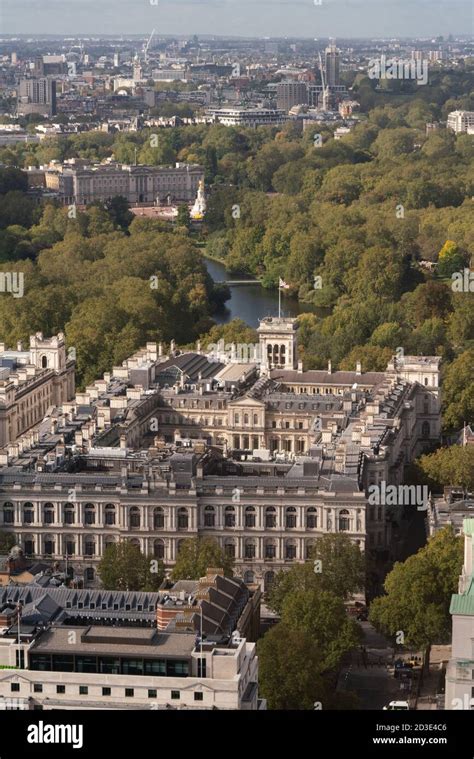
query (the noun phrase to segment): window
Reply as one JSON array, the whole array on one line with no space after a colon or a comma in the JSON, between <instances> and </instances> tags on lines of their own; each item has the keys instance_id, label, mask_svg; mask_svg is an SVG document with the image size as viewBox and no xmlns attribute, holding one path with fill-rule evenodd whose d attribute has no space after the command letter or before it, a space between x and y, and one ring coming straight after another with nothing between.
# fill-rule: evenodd
<instances>
[{"instance_id":1,"label":"window","mask_svg":"<svg viewBox=\"0 0 474 759\"><path fill-rule=\"evenodd\" d=\"M43 685L38 683L34 683L33 691L36 693L42 693L43 691Z\"/></svg>"},{"instance_id":2,"label":"window","mask_svg":"<svg viewBox=\"0 0 474 759\"><path fill-rule=\"evenodd\" d=\"M194 701L203 701L203 693L201 692L195 692L194 695Z\"/></svg>"},{"instance_id":3,"label":"window","mask_svg":"<svg viewBox=\"0 0 474 759\"><path fill-rule=\"evenodd\" d=\"M153 514L153 523L154 529L163 529L164 527L164 512L162 508L155 508Z\"/></svg>"},{"instance_id":4,"label":"window","mask_svg":"<svg viewBox=\"0 0 474 759\"><path fill-rule=\"evenodd\" d=\"M25 524L32 524L34 521L34 512L32 507L27 507L25 504L24 511L23 520Z\"/></svg>"},{"instance_id":5,"label":"window","mask_svg":"<svg viewBox=\"0 0 474 759\"><path fill-rule=\"evenodd\" d=\"M350 530L350 526L349 511L344 509L339 512L339 531L346 531Z\"/></svg>"},{"instance_id":6,"label":"window","mask_svg":"<svg viewBox=\"0 0 474 759\"><path fill-rule=\"evenodd\" d=\"M187 509L183 507L178 510L178 529L183 530L184 530L188 529L188 525L189 521Z\"/></svg>"},{"instance_id":7,"label":"window","mask_svg":"<svg viewBox=\"0 0 474 759\"><path fill-rule=\"evenodd\" d=\"M126 688L125 691L125 697L134 697L134 689L132 688Z\"/></svg>"},{"instance_id":8,"label":"window","mask_svg":"<svg viewBox=\"0 0 474 759\"><path fill-rule=\"evenodd\" d=\"M268 528L272 528L276 527L276 511L274 507L269 507L266 509L265 518L265 527Z\"/></svg>"},{"instance_id":9,"label":"window","mask_svg":"<svg viewBox=\"0 0 474 759\"><path fill-rule=\"evenodd\" d=\"M204 526L207 527L214 527L215 525L215 511L213 506L206 506L204 512Z\"/></svg>"},{"instance_id":10,"label":"window","mask_svg":"<svg viewBox=\"0 0 474 759\"><path fill-rule=\"evenodd\" d=\"M312 507L307 510L306 523L306 525L308 529L313 529L317 528L317 513L315 508Z\"/></svg>"},{"instance_id":11,"label":"window","mask_svg":"<svg viewBox=\"0 0 474 759\"><path fill-rule=\"evenodd\" d=\"M59 694L65 694L66 690L64 685L57 685L56 688L56 693Z\"/></svg>"},{"instance_id":12,"label":"window","mask_svg":"<svg viewBox=\"0 0 474 759\"><path fill-rule=\"evenodd\" d=\"M108 525L115 525L115 506L112 504L107 504L105 508L105 524Z\"/></svg>"},{"instance_id":13,"label":"window","mask_svg":"<svg viewBox=\"0 0 474 759\"><path fill-rule=\"evenodd\" d=\"M95 508L93 504L86 504L85 509L85 524L90 525L95 524Z\"/></svg>"},{"instance_id":14,"label":"window","mask_svg":"<svg viewBox=\"0 0 474 759\"><path fill-rule=\"evenodd\" d=\"M11 692L19 692L20 690L20 684L18 683L11 683Z\"/></svg>"},{"instance_id":15,"label":"window","mask_svg":"<svg viewBox=\"0 0 474 759\"><path fill-rule=\"evenodd\" d=\"M157 697L157 689L148 689L148 698L151 698L156 699Z\"/></svg>"},{"instance_id":16,"label":"window","mask_svg":"<svg viewBox=\"0 0 474 759\"><path fill-rule=\"evenodd\" d=\"M165 549L164 542L161 540L155 540L154 543L153 551L155 559L164 559L165 555Z\"/></svg>"},{"instance_id":17,"label":"window","mask_svg":"<svg viewBox=\"0 0 474 759\"><path fill-rule=\"evenodd\" d=\"M139 528L140 526L140 512L138 508L133 506L130 510L130 527L133 528Z\"/></svg>"},{"instance_id":18,"label":"window","mask_svg":"<svg viewBox=\"0 0 474 759\"><path fill-rule=\"evenodd\" d=\"M270 559L274 559L276 555L276 549L275 545L271 543L267 543L265 546L265 558Z\"/></svg>"},{"instance_id":19,"label":"window","mask_svg":"<svg viewBox=\"0 0 474 759\"><path fill-rule=\"evenodd\" d=\"M255 508L250 506L246 508L245 513L245 527L250 528L255 527L256 521Z\"/></svg>"},{"instance_id":20,"label":"window","mask_svg":"<svg viewBox=\"0 0 474 759\"><path fill-rule=\"evenodd\" d=\"M111 696L111 688L109 687L103 687L102 690L102 696Z\"/></svg>"},{"instance_id":21,"label":"window","mask_svg":"<svg viewBox=\"0 0 474 759\"><path fill-rule=\"evenodd\" d=\"M94 540L87 540L85 543L85 550L84 552L85 556L89 556L90 557L94 555L95 551L95 544Z\"/></svg>"},{"instance_id":22,"label":"window","mask_svg":"<svg viewBox=\"0 0 474 759\"><path fill-rule=\"evenodd\" d=\"M171 693L171 699L174 700L179 700L180 698L180 691L176 690L172 690Z\"/></svg>"},{"instance_id":23,"label":"window","mask_svg":"<svg viewBox=\"0 0 474 759\"><path fill-rule=\"evenodd\" d=\"M224 549L225 547L225 556L231 558L235 558L235 545L232 543L226 543Z\"/></svg>"},{"instance_id":24,"label":"window","mask_svg":"<svg viewBox=\"0 0 474 759\"><path fill-rule=\"evenodd\" d=\"M255 548L255 544L253 543L246 543L245 546L245 558L247 559L251 559L255 558L255 552L256 554Z\"/></svg>"},{"instance_id":25,"label":"window","mask_svg":"<svg viewBox=\"0 0 474 759\"><path fill-rule=\"evenodd\" d=\"M225 527L235 527L235 511L234 507L230 506L228 506L225 510Z\"/></svg>"},{"instance_id":26,"label":"window","mask_svg":"<svg viewBox=\"0 0 474 759\"><path fill-rule=\"evenodd\" d=\"M54 550L55 546L54 541L47 539L44 544L44 553L46 556L50 556L54 554Z\"/></svg>"},{"instance_id":27,"label":"window","mask_svg":"<svg viewBox=\"0 0 474 759\"><path fill-rule=\"evenodd\" d=\"M295 545L291 543L287 543L285 547L285 558L291 560L295 559L296 557L296 547Z\"/></svg>"},{"instance_id":28,"label":"window","mask_svg":"<svg viewBox=\"0 0 474 759\"><path fill-rule=\"evenodd\" d=\"M44 513L43 518L44 524L52 524L54 521L54 508L52 504L46 504L44 507Z\"/></svg>"},{"instance_id":29,"label":"window","mask_svg":"<svg viewBox=\"0 0 474 759\"><path fill-rule=\"evenodd\" d=\"M295 528L296 526L296 508L292 507L288 507L286 511L286 527L289 528Z\"/></svg>"},{"instance_id":30,"label":"window","mask_svg":"<svg viewBox=\"0 0 474 759\"><path fill-rule=\"evenodd\" d=\"M64 523L70 525L74 524L74 508L75 507L70 504L66 504L64 507Z\"/></svg>"},{"instance_id":31,"label":"window","mask_svg":"<svg viewBox=\"0 0 474 759\"><path fill-rule=\"evenodd\" d=\"M88 695L88 686L79 686L79 694L82 695Z\"/></svg>"}]
</instances>

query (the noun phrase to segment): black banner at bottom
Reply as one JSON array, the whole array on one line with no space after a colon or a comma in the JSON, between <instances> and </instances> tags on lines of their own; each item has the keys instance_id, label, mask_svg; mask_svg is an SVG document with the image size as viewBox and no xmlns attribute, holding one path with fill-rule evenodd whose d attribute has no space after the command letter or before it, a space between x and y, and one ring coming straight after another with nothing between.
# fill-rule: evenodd
<instances>
[{"instance_id":1,"label":"black banner at bottom","mask_svg":"<svg viewBox=\"0 0 474 759\"><path fill-rule=\"evenodd\" d=\"M282 751L282 737L295 743L295 749L302 748L304 741L317 750L328 749L373 756L393 756L448 757L474 759L474 713L470 711L414 711L408 712L342 711L285 712L265 711L253 712L239 711L183 711L109 711L105 710L63 711L0 711L0 759L14 759L31 756L75 756L96 757L105 752L116 752L122 757L127 750L153 752L170 741L177 742L176 749L181 751L187 740L203 754L209 746L209 755L214 755L216 746L220 745L219 753L250 752L254 755L256 748L264 747L266 755L273 749Z\"/></svg>"}]
</instances>

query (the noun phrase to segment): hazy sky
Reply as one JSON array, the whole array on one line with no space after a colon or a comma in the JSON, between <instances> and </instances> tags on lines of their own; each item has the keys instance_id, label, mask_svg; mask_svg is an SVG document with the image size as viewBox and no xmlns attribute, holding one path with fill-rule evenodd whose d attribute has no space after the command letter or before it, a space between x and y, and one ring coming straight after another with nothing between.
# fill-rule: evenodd
<instances>
[{"instance_id":1,"label":"hazy sky","mask_svg":"<svg viewBox=\"0 0 474 759\"><path fill-rule=\"evenodd\" d=\"M155 27L158 34L210 34L223 35L297 37L362 37L429 36L474 33L473 0L0 0L0 33L11 34L22 33L39 34L52 33L69 35L88 34L143 34Z\"/></svg>"}]
</instances>

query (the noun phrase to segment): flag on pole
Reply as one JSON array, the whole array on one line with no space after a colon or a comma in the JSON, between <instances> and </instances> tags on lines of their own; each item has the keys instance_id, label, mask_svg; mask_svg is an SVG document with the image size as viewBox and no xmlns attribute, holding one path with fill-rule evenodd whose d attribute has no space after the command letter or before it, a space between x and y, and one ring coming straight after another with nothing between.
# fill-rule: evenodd
<instances>
[{"instance_id":1,"label":"flag on pole","mask_svg":"<svg viewBox=\"0 0 474 759\"><path fill-rule=\"evenodd\" d=\"M284 289L290 289L290 286L281 278L279 278L279 288Z\"/></svg>"}]
</instances>

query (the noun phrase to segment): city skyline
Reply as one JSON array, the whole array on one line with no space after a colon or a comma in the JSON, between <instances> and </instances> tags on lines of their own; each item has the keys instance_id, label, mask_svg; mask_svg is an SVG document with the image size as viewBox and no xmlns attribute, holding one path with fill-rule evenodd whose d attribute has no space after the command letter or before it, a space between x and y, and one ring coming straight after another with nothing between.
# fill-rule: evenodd
<instances>
[{"instance_id":1,"label":"city skyline","mask_svg":"<svg viewBox=\"0 0 474 759\"><path fill-rule=\"evenodd\" d=\"M335 36L348 38L365 37L386 38L390 29L390 37L445 36L460 34L473 27L472 3L468 0L455 0L449 4L427 0L403 1L391 4L383 0L323 0L318 4L312 0L206 0L156 0L106 0L101 3L99 11L92 0L76 0L72 3L61 0L41 0L35 8L30 0L3 0L2 25L4 34L32 34L142 34L154 24L159 35L209 34L209 28L218 36L232 35L246 37L295 37L299 38ZM383 9L383 15L376 12Z\"/></svg>"}]
</instances>

